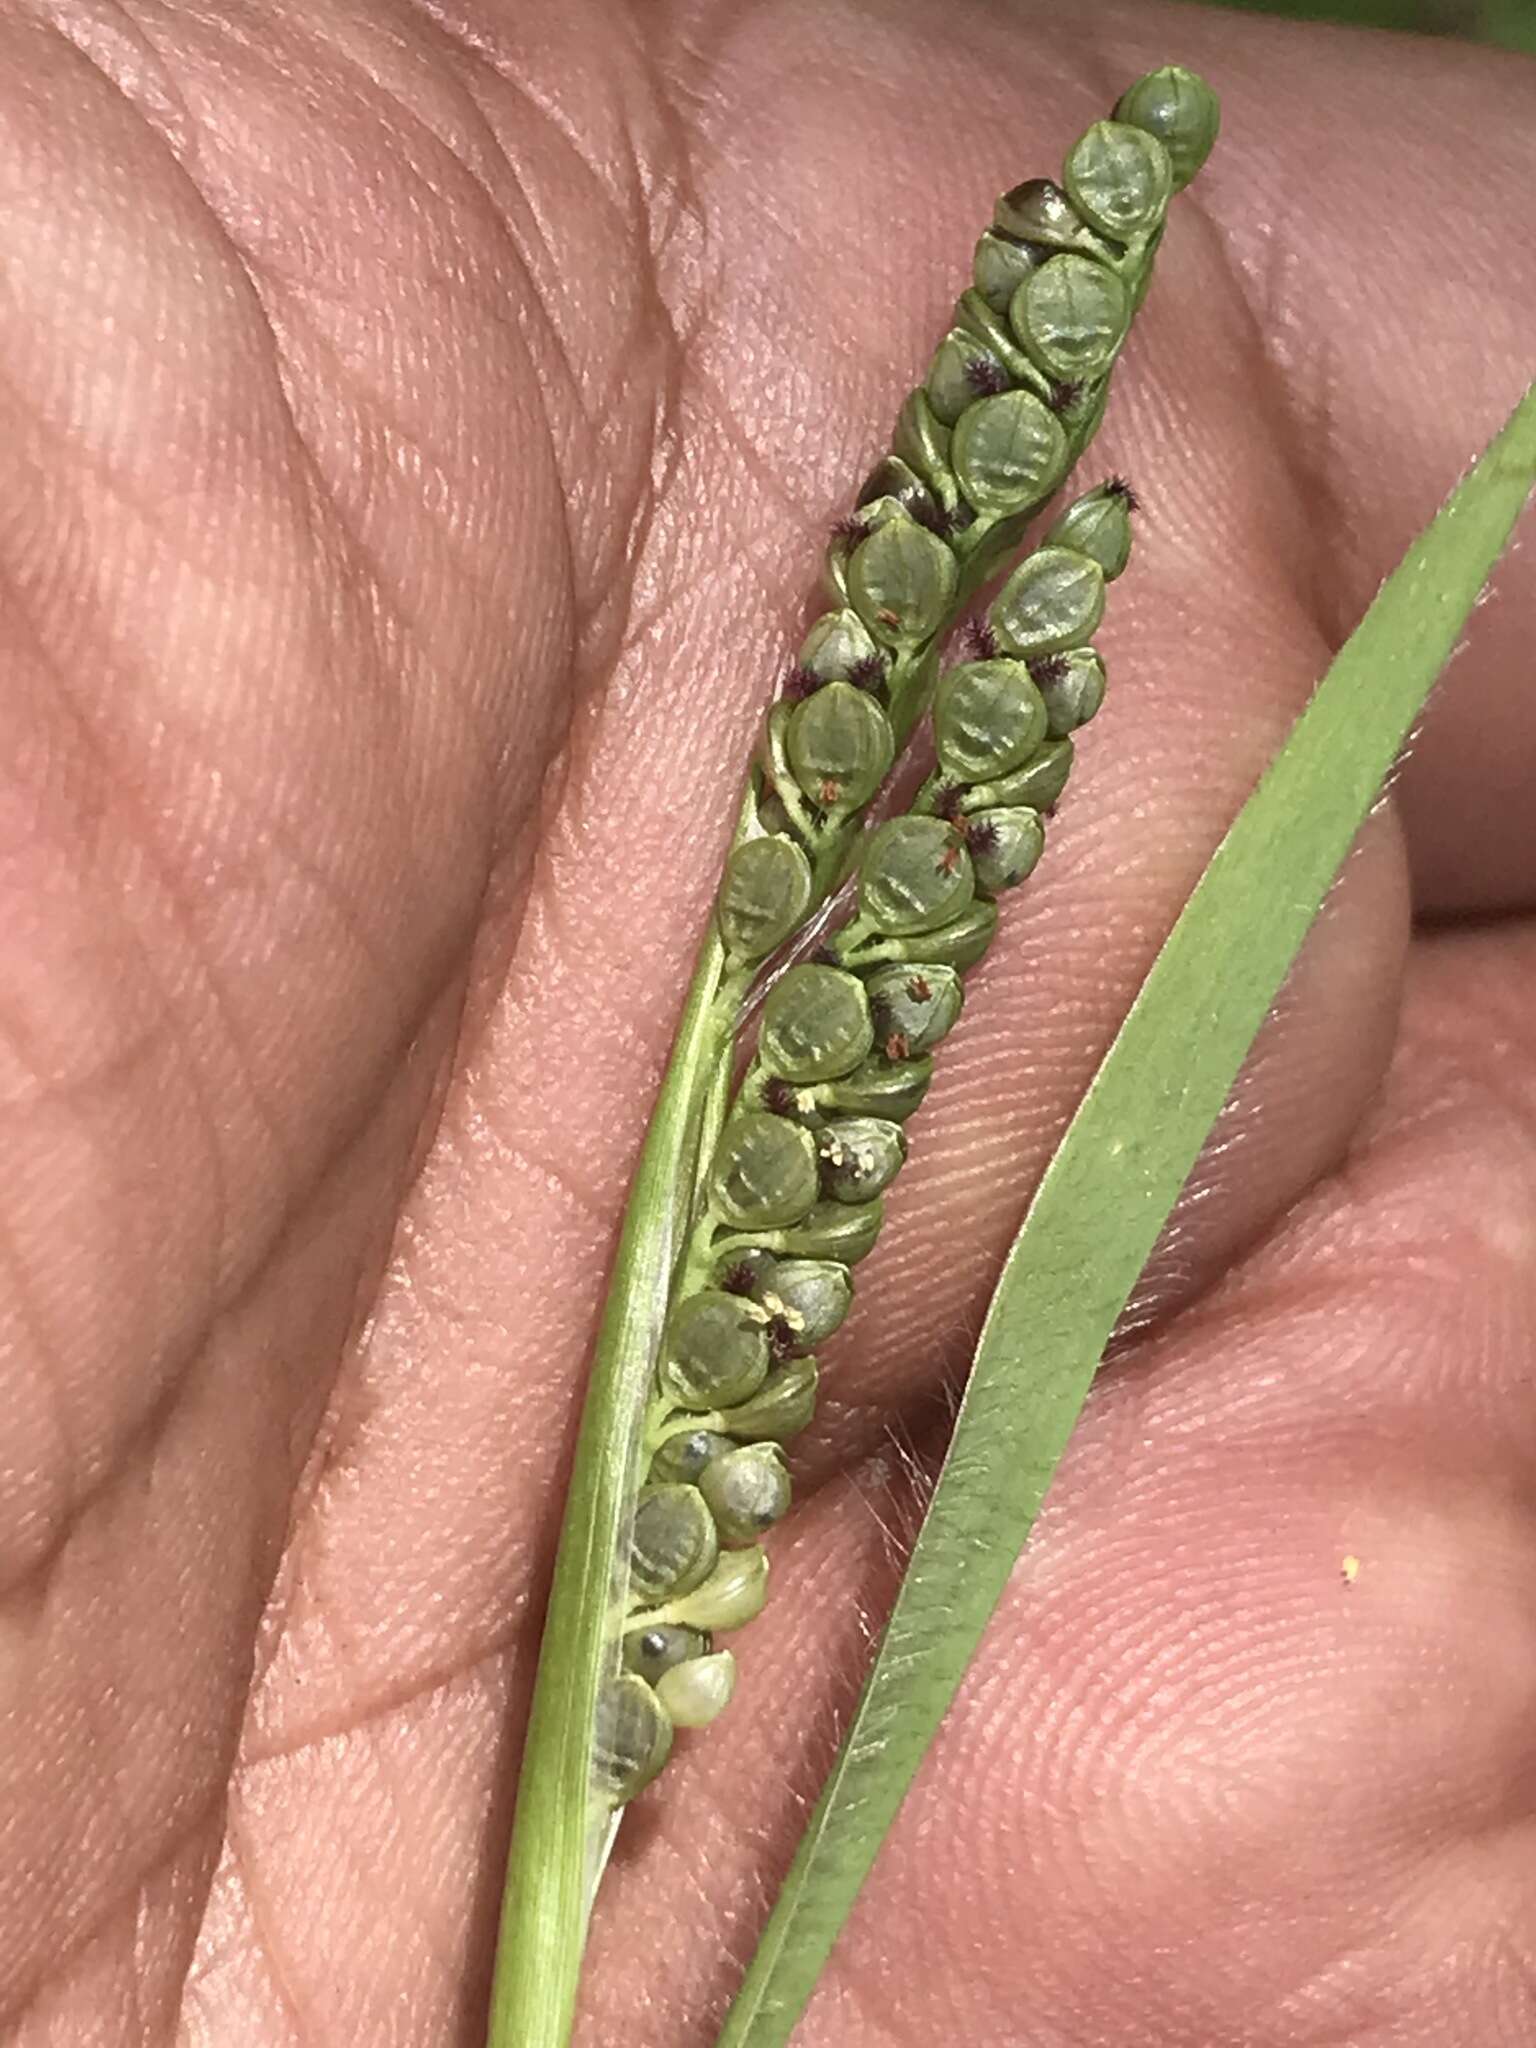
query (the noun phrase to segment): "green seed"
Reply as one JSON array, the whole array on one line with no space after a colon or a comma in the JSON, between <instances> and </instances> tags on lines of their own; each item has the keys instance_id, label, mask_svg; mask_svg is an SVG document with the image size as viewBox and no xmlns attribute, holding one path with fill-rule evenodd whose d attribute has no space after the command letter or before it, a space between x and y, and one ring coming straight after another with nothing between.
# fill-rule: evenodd
<instances>
[{"instance_id":1,"label":"green seed","mask_svg":"<svg viewBox=\"0 0 1536 2048\"><path fill-rule=\"evenodd\" d=\"M622 1656L625 1669L635 1673L654 1686L664 1672L687 1659L707 1654L711 1647L710 1637L702 1631L667 1625L659 1625L651 1628L629 1631L623 1639Z\"/></svg>"},{"instance_id":2,"label":"green seed","mask_svg":"<svg viewBox=\"0 0 1536 2048\"><path fill-rule=\"evenodd\" d=\"M632 1525L630 1559L631 1596L640 1604L651 1604L674 1593L685 1592L702 1582L714 1567L719 1546L714 1523L700 1491L692 1485L670 1484L645 1488L638 1499Z\"/></svg>"},{"instance_id":3,"label":"green seed","mask_svg":"<svg viewBox=\"0 0 1536 2048\"><path fill-rule=\"evenodd\" d=\"M734 1691L736 1675L735 1659L729 1651L722 1651L673 1666L657 1681L656 1691L660 1703L675 1727L697 1729L711 1725L729 1703Z\"/></svg>"},{"instance_id":4,"label":"green seed","mask_svg":"<svg viewBox=\"0 0 1536 2048\"><path fill-rule=\"evenodd\" d=\"M800 646L798 662L824 681L847 679L861 663L875 656L877 647L855 612L846 606L823 614L814 622Z\"/></svg>"},{"instance_id":5,"label":"green seed","mask_svg":"<svg viewBox=\"0 0 1536 2048\"><path fill-rule=\"evenodd\" d=\"M1055 250L1084 249L1091 253L1102 248L1065 192L1050 179L1035 178L1016 185L998 199L994 213L994 225L1000 231L1034 245Z\"/></svg>"},{"instance_id":6,"label":"green seed","mask_svg":"<svg viewBox=\"0 0 1536 2048\"><path fill-rule=\"evenodd\" d=\"M809 963L791 967L775 984L764 1001L759 1039L759 1058L764 1067L792 1082L817 1083L852 1071L868 1055L874 1039L864 988L856 977L837 968Z\"/></svg>"},{"instance_id":7,"label":"green seed","mask_svg":"<svg viewBox=\"0 0 1536 2048\"><path fill-rule=\"evenodd\" d=\"M1219 99L1202 77L1179 66L1166 66L1143 77L1122 96L1114 111L1116 120L1139 127L1157 138L1169 153L1174 191L1182 190L1202 167L1217 139L1220 117Z\"/></svg>"},{"instance_id":8,"label":"green seed","mask_svg":"<svg viewBox=\"0 0 1536 2048\"><path fill-rule=\"evenodd\" d=\"M723 1133L717 1151L712 1187L714 1208L723 1219L737 1227L766 1227L790 1222L804 1214L816 1197L813 1142L797 1124L765 1112L750 1111L733 1117Z\"/></svg>"},{"instance_id":9,"label":"green seed","mask_svg":"<svg viewBox=\"0 0 1536 2048\"><path fill-rule=\"evenodd\" d=\"M728 950L744 960L758 959L770 953L800 925L807 913L813 891L810 863L801 848L786 837L770 836L746 841L732 850L726 862L717 908L721 937Z\"/></svg>"},{"instance_id":10,"label":"green seed","mask_svg":"<svg viewBox=\"0 0 1536 2048\"><path fill-rule=\"evenodd\" d=\"M996 905L981 899L973 901L963 913L938 931L909 937L879 936L865 940L854 955L861 968L888 963L912 964L931 963L962 969L970 968L985 954L997 927Z\"/></svg>"},{"instance_id":11,"label":"green seed","mask_svg":"<svg viewBox=\"0 0 1536 2048\"><path fill-rule=\"evenodd\" d=\"M879 932L898 935L934 931L962 913L973 895L973 878L962 838L945 821L932 817L904 816L890 820L871 835L862 860L859 879L859 901L862 914Z\"/></svg>"},{"instance_id":12,"label":"green seed","mask_svg":"<svg viewBox=\"0 0 1536 2048\"><path fill-rule=\"evenodd\" d=\"M994 377L1000 385L1009 381L1004 365L974 336L956 327L942 340L931 362L925 385L932 411L939 420L951 426L977 398L985 383L972 380Z\"/></svg>"},{"instance_id":13,"label":"green seed","mask_svg":"<svg viewBox=\"0 0 1536 2048\"><path fill-rule=\"evenodd\" d=\"M1041 678L1039 685L1047 714L1047 731L1051 738L1060 738L1086 723L1096 714L1102 703L1105 689L1105 672L1102 660L1093 648L1079 648L1051 657L1052 673Z\"/></svg>"},{"instance_id":14,"label":"green seed","mask_svg":"<svg viewBox=\"0 0 1536 2048\"><path fill-rule=\"evenodd\" d=\"M853 1290L850 1274L842 1263L820 1259L773 1259L754 1296L771 1317L779 1333L774 1344L792 1355L812 1352L841 1326L851 1306Z\"/></svg>"},{"instance_id":15,"label":"green seed","mask_svg":"<svg viewBox=\"0 0 1536 2048\"><path fill-rule=\"evenodd\" d=\"M877 1021L877 1044L892 1057L904 1057L929 1051L947 1035L959 1017L963 1001L963 983L953 968L925 962L917 967L893 966L877 970L865 983L872 1013Z\"/></svg>"},{"instance_id":16,"label":"green seed","mask_svg":"<svg viewBox=\"0 0 1536 2048\"><path fill-rule=\"evenodd\" d=\"M761 1321L743 1300L722 1290L703 1290L681 1301L669 1321L660 1376L664 1389L681 1407L703 1411L734 1405L756 1393L769 1367L768 1341ZM815 1167L814 1143L803 1132L814 1172Z\"/></svg>"},{"instance_id":17,"label":"green seed","mask_svg":"<svg viewBox=\"0 0 1536 2048\"><path fill-rule=\"evenodd\" d=\"M1163 144L1143 129L1115 121L1099 121L1089 128L1068 154L1063 179L1068 195L1079 212L1098 229L1124 243L1149 234L1161 221L1173 188L1171 162Z\"/></svg>"},{"instance_id":18,"label":"green seed","mask_svg":"<svg viewBox=\"0 0 1536 2048\"><path fill-rule=\"evenodd\" d=\"M1131 315L1129 296L1119 278L1101 264L1076 253L1062 253L1040 267L1019 286L1010 306L1010 321L1022 345L1051 377L1079 381L1099 375L1108 370L1127 332Z\"/></svg>"},{"instance_id":19,"label":"green seed","mask_svg":"<svg viewBox=\"0 0 1536 2048\"><path fill-rule=\"evenodd\" d=\"M882 499L891 499L923 523L939 509L934 493L918 472L896 455L883 458L868 475L855 500L856 509L866 507Z\"/></svg>"},{"instance_id":20,"label":"green seed","mask_svg":"<svg viewBox=\"0 0 1536 2048\"><path fill-rule=\"evenodd\" d=\"M1131 501L1123 485L1109 484L1088 492L1067 507L1047 533L1046 543L1070 547L1098 562L1108 582L1123 573L1129 559L1132 544Z\"/></svg>"},{"instance_id":21,"label":"green seed","mask_svg":"<svg viewBox=\"0 0 1536 2048\"><path fill-rule=\"evenodd\" d=\"M730 1440L702 1426L668 1437L655 1452L650 1465L650 1480L663 1484L694 1484L708 1463L722 1450L730 1448Z\"/></svg>"},{"instance_id":22,"label":"green seed","mask_svg":"<svg viewBox=\"0 0 1536 2048\"><path fill-rule=\"evenodd\" d=\"M975 813L970 822L970 845L978 890L991 897L1019 883L1034 869L1044 849L1044 828L1039 813L1031 808L994 808Z\"/></svg>"},{"instance_id":23,"label":"green seed","mask_svg":"<svg viewBox=\"0 0 1536 2048\"><path fill-rule=\"evenodd\" d=\"M936 689L933 706L934 737L940 763L950 775L967 782L995 777L1023 764L1045 735L1047 711L1026 664L1002 658L962 663L942 674Z\"/></svg>"},{"instance_id":24,"label":"green seed","mask_svg":"<svg viewBox=\"0 0 1536 2048\"><path fill-rule=\"evenodd\" d=\"M985 358L995 360L1005 371L1011 384L1020 385L1047 400L1051 395L1051 381L1045 378L1029 356L1019 346L1005 315L995 312L977 290L967 290L956 303L953 333L980 346ZM970 396L973 403L978 394L972 390Z\"/></svg>"},{"instance_id":25,"label":"green seed","mask_svg":"<svg viewBox=\"0 0 1536 2048\"><path fill-rule=\"evenodd\" d=\"M636 1673L624 1673L603 1686L598 1696L593 1733L592 1763L594 1791L612 1805L621 1805L634 1797L662 1769L671 1748L673 1726L651 1686Z\"/></svg>"},{"instance_id":26,"label":"green seed","mask_svg":"<svg viewBox=\"0 0 1536 2048\"><path fill-rule=\"evenodd\" d=\"M910 520L889 520L854 550L848 565L848 591L854 606L876 640L899 647L914 647L930 637L943 622L953 603L957 584L955 557L943 541Z\"/></svg>"},{"instance_id":27,"label":"green seed","mask_svg":"<svg viewBox=\"0 0 1536 2048\"><path fill-rule=\"evenodd\" d=\"M849 1075L815 1090L817 1105L828 1114L870 1114L903 1121L919 1107L931 1082L933 1062L927 1055L898 1059L876 1059L867 1062Z\"/></svg>"},{"instance_id":28,"label":"green seed","mask_svg":"<svg viewBox=\"0 0 1536 2048\"><path fill-rule=\"evenodd\" d=\"M986 616L999 642L1006 652L1028 656L1064 649L1088 641L1100 622L1104 607L1104 572L1098 563L1074 549L1047 545L1032 552L1008 579Z\"/></svg>"},{"instance_id":29,"label":"green seed","mask_svg":"<svg viewBox=\"0 0 1536 2048\"><path fill-rule=\"evenodd\" d=\"M878 1197L856 1204L833 1201L819 1203L801 1223L778 1233L777 1248L788 1255L833 1259L850 1266L862 1259L873 1247L883 1220L883 1206Z\"/></svg>"},{"instance_id":30,"label":"green seed","mask_svg":"<svg viewBox=\"0 0 1536 2048\"><path fill-rule=\"evenodd\" d=\"M906 1138L900 1123L877 1118L851 1118L837 1121L823 1128L818 1137L823 1189L834 1201L859 1204L883 1192L897 1174L906 1157Z\"/></svg>"},{"instance_id":31,"label":"green seed","mask_svg":"<svg viewBox=\"0 0 1536 2048\"><path fill-rule=\"evenodd\" d=\"M1068 460L1066 437L1058 420L1041 398L1020 389L977 400L961 415L953 434L953 457L956 477L967 499L981 512L997 517L1015 513L1043 500L1060 480Z\"/></svg>"},{"instance_id":32,"label":"green seed","mask_svg":"<svg viewBox=\"0 0 1536 2048\"><path fill-rule=\"evenodd\" d=\"M959 799L959 811L968 818L981 810L999 807L1023 806L1046 811L1058 800L1067 783L1075 754L1071 739L1049 740L1027 764L1008 776L964 792Z\"/></svg>"},{"instance_id":33,"label":"green seed","mask_svg":"<svg viewBox=\"0 0 1536 2048\"><path fill-rule=\"evenodd\" d=\"M818 1203L799 1223L760 1234L765 1247L785 1256L835 1260L853 1266L872 1249L884 1216L879 1198L853 1206L830 1200ZM726 1237L713 1248L722 1260L750 1247L754 1240Z\"/></svg>"},{"instance_id":34,"label":"green seed","mask_svg":"<svg viewBox=\"0 0 1536 2048\"><path fill-rule=\"evenodd\" d=\"M857 808L866 803L887 775L894 757L894 739L888 717L870 695L845 681L831 681L797 706L788 724L786 750L796 782L813 803L824 809Z\"/></svg>"},{"instance_id":35,"label":"green seed","mask_svg":"<svg viewBox=\"0 0 1536 2048\"><path fill-rule=\"evenodd\" d=\"M754 1543L788 1511L792 1491L782 1448L772 1441L736 1446L712 1462L700 1480L700 1490L714 1518L720 1542L729 1548Z\"/></svg>"},{"instance_id":36,"label":"green seed","mask_svg":"<svg viewBox=\"0 0 1536 2048\"><path fill-rule=\"evenodd\" d=\"M751 1441L787 1441L802 1431L813 1417L819 1375L814 1358L790 1360L773 1371L758 1394L752 1400L722 1414L720 1419L732 1436Z\"/></svg>"},{"instance_id":37,"label":"green seed","mask_svg":"<svg viewBox=\"0 0 1536 2048\"><path fill-rule=\"evenodd\" d=\"M743 1625L760 1613L766 1599L768 1560L760 1547L723 1551L712 1575L690 1593L677 1597L639 1620L646 1627L658 1620L710 1631L729 1630Z\"/></svg>"},{"instance_id":38,"label":"green seed","mask_svg":"<svg viewBox=\"0 0 1536 2048\"><path fill-rule=\"evenodd\" d=\"M973 263L974 286L991 307L999 313L1006 312L1016 290L1040 259L1035 249L1012 238L989 230L980 237L976 245Z\"/></svg>"}]
</instances>

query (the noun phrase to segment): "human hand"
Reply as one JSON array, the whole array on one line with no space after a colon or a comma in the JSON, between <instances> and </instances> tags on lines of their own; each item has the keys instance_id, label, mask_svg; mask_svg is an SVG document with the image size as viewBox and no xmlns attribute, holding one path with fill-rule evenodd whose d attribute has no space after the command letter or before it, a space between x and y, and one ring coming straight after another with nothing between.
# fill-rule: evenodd
<instances>
[{"instance_id":1,"label":"human hand","mask_svg":"<svg viewBox=\"0 0 1536 2048\"><path fill-rule=\"evenodd\" d=\"M1044 863L974 985L828 1382L730 1716L685 1747L627 1821L594 1928L583 2044L705 2048L856 1688L999 1257L1053 1142L1209 851L1374 586L1531 374L1536 71L1514 59L1161 10L573 4L92 9L42 0L0 23L5 379L3 1009L9 1137L0 1530L0 2029L21 2048L178 2042L189 2048L454 2048L480 2039L514 1761L586 1353L617 1216L761 706L789 646L818 546L923 364L995 189L1038 171L1142 69L1177 58L1222 92L1226 136L1176 216L1088 472L1125 469L1147 503L1103 639L1112 684ZM1536 579L1517 555L1314 934L1089 1408L1029 1552L804 2025L808 2048L973 2039L1059 2048L1132 2037L1152 2048L1501 2048L1536 2026L1527 1857L1533 1340Z\"/></svg>"}]
</instances>

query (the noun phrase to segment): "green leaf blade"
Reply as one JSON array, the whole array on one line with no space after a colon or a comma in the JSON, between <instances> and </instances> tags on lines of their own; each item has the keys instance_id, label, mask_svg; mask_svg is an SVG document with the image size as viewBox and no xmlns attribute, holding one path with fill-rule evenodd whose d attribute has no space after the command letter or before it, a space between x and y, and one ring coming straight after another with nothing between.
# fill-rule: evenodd
<instances>
[{"instance_id":1,"label":"green leaf blade","mask_svg":"<svg viewBox=\"0 0 1536 2048\"><path fill-rule=\"evenodd\" d=\"M1324 677L1283 748L1221 843L1159 955L1038 1188L993 1297L943 1470L852 1727L811 1819L717 2048L783 2048L1005 1587L1089 1389L1101 1354L1283 980L1481 591L1536 479L1536 386L1402 561Z\"/></svg>"}]
</instances>

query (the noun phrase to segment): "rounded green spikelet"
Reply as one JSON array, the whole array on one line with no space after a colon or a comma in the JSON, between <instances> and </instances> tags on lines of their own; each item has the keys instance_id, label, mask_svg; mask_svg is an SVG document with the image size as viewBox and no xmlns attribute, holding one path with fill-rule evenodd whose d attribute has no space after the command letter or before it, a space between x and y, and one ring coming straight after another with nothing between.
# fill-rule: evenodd
<instances>
[{"instance_id":1,"label":"rounded green spikelet","mask_svg":"<svg viewBox=\"0 0 1536 2048\"><path fill-rule=\"evenodd\" d=\"M933 712L935 746L943 772L965 781L986 779L1010 772L1028 759L1045 735L1047 716L1044 702L1027 666L1022 661L996 658L960 664L942 674L936 689Z\"/></svg>"},{"instance_id":2,"label":"rounded green spikelet","mask_svg":"<svg viewBox=\"0 0 1536 2048\"><path fill-rule=\"evenodd\" d=\"M657 1698L673 1726L694 1729L710 1726L733 1698L736 1679L736 1663L731 1651L720 1651L671 1666L656 1683Z\"/></svg>"},{"instance_id":3,"label":"rounded green spikelet","mask_svg":"<svg viewBox=\"0 0 1536 2048\"><path fill-rule=\"evenodd\" d=\"M813 883L809 860L802 848L787 836L772 835L740 843L728 856L716 910L722 939L728 950L747 960L760 959L775 950L803 921L812 899Z\"/></svg>"},{"instance_id":4,"label":"rounded green spikelet","mask_svg":"<svg viewBox=\"0 0 1536 2048\"><path fill-rule=\"evenodd\" d=\"M1087 642L1103 617L1105 576L1100 563L1076 549L1052 544L1036 550L1010 575L988 613L988 622L1000 646L1014 655L1031 656L1066 649Z\"/></svg>"},{"instance_id":5,"label":"rounded green spikelet","mask_svg":"<svg viewBox=\"0 0 1536 2048\"><path fill-rule=\"evenodd\" d=\"M654 1601L672 1593L686 1591L699 1583L713 1570L719 1546L714 1524L700 1492L689 1484L651 1486L641 1494L632 1524L630 1566L631 1584L639 1596Z\"/></svg>"},{"instance_id":6,"label":"rounded green spikelet","mask_svg":"<svg viewBox=\"0 0 1536 2048\"><path fill-rule=\"evenodd\" d=\"M625 1636L622 1647L624 1668L637 1674L653 1685L665 1671L679 1663L708 1653L712 1640L706 1632L670 1625L658 1625L647 1629L633 1630Z\"/></svg>"},{"instance_id":7,"label":"rounded green spikelet","mask_svg":"<svg viewBox=\"0 0 1536 2048\"><path fill-rule=\"evenodd\" d=\"M832 1199L846 1204L863 1203L882 1193L895 1178L906 1158L906 1139L901 1123L884 1119L865 1117L840 1119L823 1127L817 1138L824 1192Z\"/></svg>"},{"instance_id":8,"label":"rounded green spikelet","mask_svg":"<svg viewBox=\"0 0 1536 2048\"><path fill-rule=\"evenodd\" d=\"M714 1519L720 1543L728 1548L756 1543L788 1511L791 1493L787 1462L779 1444L768 1441L735 1447L710 1463L700 1480L700 1491Z\"/></svg>"},{"instance_id":9,"label":"rounded green spikelet","mask_svg":"<svg viewBox=\"0 0 1536 2048\"><path fill-rule=\"evenodd\" d=\"M806 1083L829 1079L852 1071L870 1051L874 1037L865 990L857 978L836 968L810 963L790 968L769 993L764 1005L759 1045L762 1064L788 1081Z\"/></svg>"},{"instance_id":10,"label":"rounded green spikelet","mask_svg":"<svg viewBox=\"0 0 1536 2048\"><path fill-rule=\"evenodd\" d=\"M954 429L953 460L957 480L969 503L979 511L1001 517L1020 512L1046 498L1062 478L1068 459L1068 441L1059 420L1042 399L1028 390L1013 390L981 398L962 414Z\"/></svg>"},{"instance_id":11,"label":"rounded green spikelet","mask_svg":"<svg viewBox=\"0 0 1536 2048\"><path fill-rule=\"evenodd\" d=\"M814 1147L804 1130L771 1114L747 1111L733 1117L722 1135L712 1185L714 1211L727 1222L738 1227L764 1227L791 1222L806 1212L816 1199L817 1183Z\"/></svg>"},{"instance_id":12,"label":"rounded green spikelet","mask_svg":"<svg viewBox=\"0 0 1536 2048\"><path fill-rule=\"evenodd\" d=\"M634 1798L665 1764L672 1745L673 1725L649 1683L637 1674L628 1671L611 1680L598 1694L592 1750L593 1791L605 1805L618 1806Z\"/></svg>"},{"instance_id":13,"label":"rounded green spikelet","mask_svg":"<svg viewBox=\"0 0 1536 2048\"><path fill-rule=\"evenodd\" d=\"M785 747L797 783L811 802L824 809L865 806L884 780L894 759L894 739L888 717L869 695L844 680L829 682L795 709L789 723Z\"/></svg>"},{"instance_id":14,"label":"rounded green spikelet","mask_svg":"<svg viewBox=\"0 0 1536 2048\"><path fill-rule=\"evenodd\" d=\"M1129 292L1120 278L1103 264L1073 252L1063 252L1030 273L1018 287L1009 303L1009 320L1022 346L1052 378L1083 379L1101 374L1110 367L1128 331L1132 312Z\"/></svg>"},{"instance_id":15,"label":"rounded green spikelet","mask_svg":"<svg viewBox=\"0 0 1536 2048\"><path fill-rule=\"evenodd\" d=\"M872 834L860 867L859 902L862 915L877 932L899 935L934 932L962 914L973 895L973 876L963 837L952 826L937 818L906 816L889 821Z\"/></svg>"},{"instance_id":16,"label":"rounded green spikelet","mask_svg":"<svg viewBox=\"0 0 1536 2048\"><path fill-rule=\"evenodd\" d=\"M1173 188L1171 162L1161 142L1141 128L1117 121L1099 121L1083 135L1068 154L1062 179L1069 197L1081 215L1103 233L1122 241L1149 236L1160 226Z\"/></svg>"},{"instance_id":17,"label":"rounded green spikelet","mask_svg":"<svg viewBox=\"0 0 1536 2048\"><path fill-rule=\"evenodd\" d=\"M1135 503L1134 496L1120 479L1114 479L1079 498L1063 512L1046 534L1047 544L1075 549L1098 563L1106 581L1115 580L1127 566L1132 546L1131 514Z\"/></svg>"},{"instance_id":18,"label":"rounded green spikelet","mask_svg":"<svg viewBox=\"0 0 1536 2048\"><path fill-rule=\"evenodd\" d=\"M1139 127L1159 140L1169 155L1174 191L1182 190L1203 166L1219 133L1220 110L1218 97L1202 77L1182 67L1170 65L1144 76L1122 96L1114 111L1116 121Z\"/></svg>"},{"instance_id":19,"label":"rounded green spikelet","mask_svg":"<svg viewBox=\"0 0 1536 2048\"><path fill-rule=\"evenodd\" d=\"M672 1312L666 1332L661 1370L662 1386L677 1405L687 1410L706 1411L737 1403L756 1391L769 1368L769 1346L762 1319L744 1300L721 1289L704 1289L683 1299ZM813 1142L807 1137L813 1175L817 1169Z\"/></svg>"}]
</instances>

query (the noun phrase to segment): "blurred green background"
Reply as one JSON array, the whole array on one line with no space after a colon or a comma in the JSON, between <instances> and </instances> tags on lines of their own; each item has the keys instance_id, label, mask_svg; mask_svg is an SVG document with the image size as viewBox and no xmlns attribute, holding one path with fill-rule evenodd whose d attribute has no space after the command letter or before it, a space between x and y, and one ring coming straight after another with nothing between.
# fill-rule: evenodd
<instances>
[{"instance_id":1,"label":"blurred green background","mask_svg":"<svg viewBox=\"0 0 1536 2048\"><path fill-rule=\"evenodd\" d=\"M1221 0L1221 4L1260 12L1364 26L1457 36L1536 53L1536 0Z\"/></svg>"}]
</instances>

